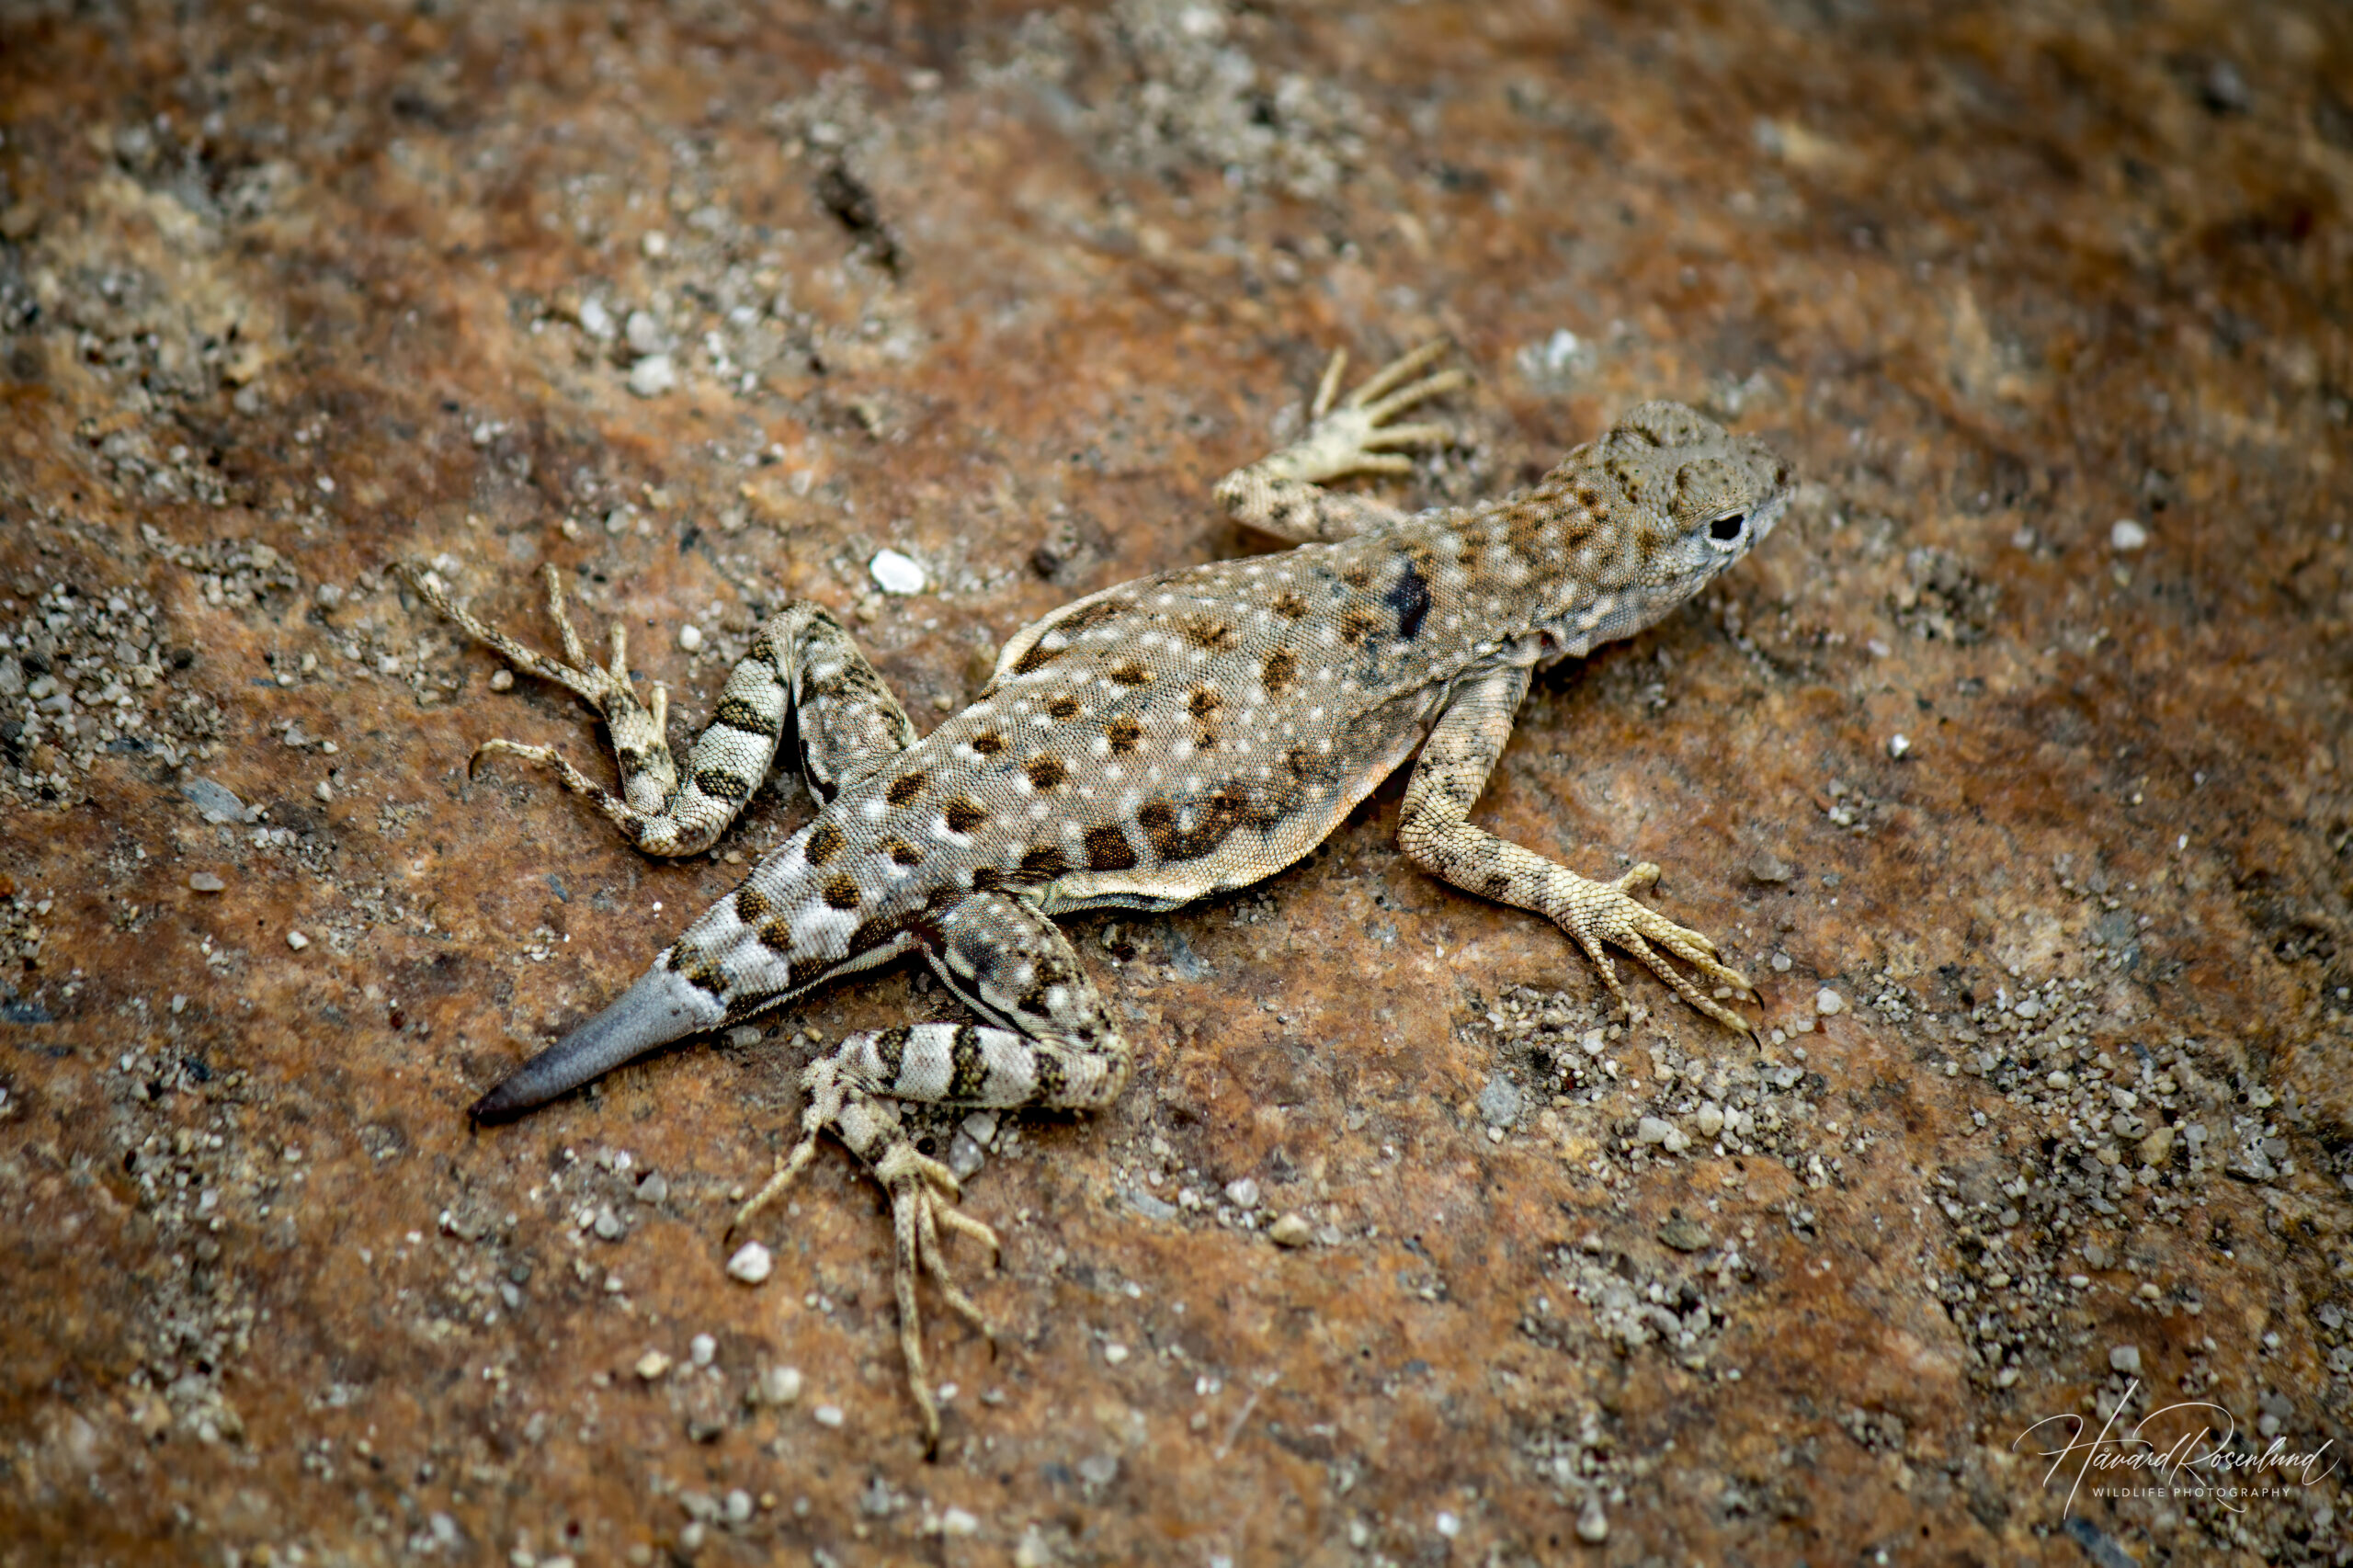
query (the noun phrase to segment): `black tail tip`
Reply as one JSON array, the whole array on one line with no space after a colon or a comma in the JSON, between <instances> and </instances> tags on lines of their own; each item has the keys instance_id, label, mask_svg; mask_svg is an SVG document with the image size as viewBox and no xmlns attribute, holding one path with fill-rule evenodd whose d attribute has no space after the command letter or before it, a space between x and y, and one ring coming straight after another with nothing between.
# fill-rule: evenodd
<instances>
[{"instance_id":1,"label":"black tail tip","mask_svg":"<svg viewBox=\"0 0 2353 1568\"><path fill-rule=\"evenodd\" d=\"M466 1112L472 1121L481 1125L496 1125L515 1121L536 1103L517 1091L517 1079L510 1077L477 1099Z\"/></svg>"}]
</instances>

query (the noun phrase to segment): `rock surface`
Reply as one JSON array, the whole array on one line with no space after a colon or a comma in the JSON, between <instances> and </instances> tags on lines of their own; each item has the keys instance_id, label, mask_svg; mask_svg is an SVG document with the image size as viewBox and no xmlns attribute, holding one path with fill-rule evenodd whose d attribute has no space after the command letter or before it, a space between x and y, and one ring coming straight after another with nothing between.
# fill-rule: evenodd
<instances>
[{"instance_id":1,"label":"rock surface","mask_svg":"<svg viewBox=\"0 0 2353 1568\"><path fill-rule=\"evenodd\" d=\"M2276 1496L2110 1501L2046 1477L2044 1418L2213 1401L2254 1446L2344 1453L2353 1397L2353 798L2347 785L2353 19L2339 6L1486 5L1290 8L1126 0L1100 13L950 6L530 6L8 8L0 49L0 1229L10 1304L0 1386L0 1561L1112 1562L2347 1562L2344 1481L2264 1471ZM1431 505L1518 484L1642 397L1677 395L1781 443L1810 483L1789 521L1701 605L1537 685L1480 820L1594 874L1658 860L1663 910L1720 938L1763 989L1761 1040L1730 1038L1635 972L1631 1026L1557 932L1425 880L1392 847L1401 778L1291 873L1204 908L1072 923L1142 1052L1131 1089L1103 1116L935 1129L1007 1244L1001 1273L961 1251L1001 1349L932 1312L948 1438L926 1465L902 1381L876 1194L837 1151L749 1238L724 1219L797 1127L796 1071L821 1040L950 1007L905 967L835 986L788 1017L664 1053L512 1127L473 1131L462 1108L514 1062L599 1006L808 807L791 785L761 793L718 858L656 865L511 757L465 774L473 744L504 733L609 768L578 705L463 644L386 575L415 555L517 635L553 648L531 574L554 562L595 638L615 619L691 725L762 613L798 595L839 609L924 725L961 704L1013 629L1094 587L1250 548L1205 501L1211 479L1283 436L1334 347L1368 361L1443 332L1480 378L1402 498ZM877 592L881 551L921 563L922 592ZM765 1284L726 1278L747 1239L775 1251Z\"/></svg>"}]
</instances>

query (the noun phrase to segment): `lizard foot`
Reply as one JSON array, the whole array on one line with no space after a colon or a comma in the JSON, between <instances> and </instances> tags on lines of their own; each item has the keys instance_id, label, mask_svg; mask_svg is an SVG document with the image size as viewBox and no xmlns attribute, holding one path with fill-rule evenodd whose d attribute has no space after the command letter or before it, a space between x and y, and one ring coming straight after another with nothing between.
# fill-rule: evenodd
<instances>
[{"instance_id":1,"label":"lizard foot","mask_svg":"<svg viewBox=\"0 0 2353 1568\"><path fill-rule=\"evenodd\" d=\"M1693 1007L1733 1029L1754 1034L1752 1024L1700 990L1658 949L1684 960L1708 980L1754 995L1754 989L1744 976L1718 962L1716 945L1703 934L1676 925L1632 896L1652 887L1660 876L1658 866L1644 861L1612 882L1597 882L1561 870L1547 912L1591 959L1621 1007L1631 1007L1604 944L1625 949Z\"/></svg>"},{"instance_id":2,"label":"lizard foot","mask_svg":"<svg viewBox=\"0 0 2353 1568\"><path fill-rule=\"evenodd\" d=\"M994 1329L949 1269L939 1239L942 1230L977 1241L997 1255L1001 1244L992 1229L954 1207L961 1189L949 1167L920 1153L904 1135L895 1105L870 1097L843 1076L833 1058L811 1064L802 1080L811 1096L803 1117L803 1135L759 1192L742 1206L728 1228L732 1234L783 1193L813 1159L820 1135L830 1129L860 1158L870 1158L872 1174L891 1198L894 1243L893 1288L898 1312L901 1346L912 1393L922 1415L927 1454L936 1454L940 1434L938 1411L923 1353L917 1289L920 1276L928 1272L949 1307L995 1344Z\"/></svg>"},{"instance_id":3,"label":"lizard foot","mask_svg":"<svg viewBox=\"0 0 2353 1568\"><path fill-rule=\"evenodd\" d=\"M1325 371L1310 412L1311 426L1306 436L1267 461L1281 476L1316 483L1356 472L1410 473L1413 463L1399 449L1441 445L1451 437L1448 426L1433 422L1395 425L1388 422L1405 411L1468 382L1468 375L1458 368L1414 380L1448 349L1447 342L1437 339L1386 365L1334 408L1347 360L1346 349L1336 350Z\"/></svg>"}]
</instances>

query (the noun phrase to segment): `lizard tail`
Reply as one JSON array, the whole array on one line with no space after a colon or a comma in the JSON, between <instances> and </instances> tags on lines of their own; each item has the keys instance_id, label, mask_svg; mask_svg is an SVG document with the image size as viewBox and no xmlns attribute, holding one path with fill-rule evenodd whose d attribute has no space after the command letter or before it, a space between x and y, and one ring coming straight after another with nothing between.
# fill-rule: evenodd
<instances>
[{"instance_id":1,"label":"lizard tail","mask_svg":"<svg viewBox=\"0 0 2353 1568\"><path fill-rule=\"evenodd\" d=\"M478 1123L506 1122L654 1048L715 1026L725 1013L719 1000L660 960L631 988L608 1007L530 1060L474 1103L468 1113Z\"/></svg>"}]
</instances>

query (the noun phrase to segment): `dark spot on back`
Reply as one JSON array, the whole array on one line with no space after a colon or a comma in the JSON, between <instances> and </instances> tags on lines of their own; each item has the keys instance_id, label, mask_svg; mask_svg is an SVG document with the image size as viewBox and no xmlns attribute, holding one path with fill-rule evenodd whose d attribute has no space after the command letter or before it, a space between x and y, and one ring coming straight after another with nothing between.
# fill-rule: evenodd
<instances>
[{"instance_id":1,"label":"dark spot on back","mask_svg":"<svg viewBox=\"0 0 2353 1568\"><path fill-rule=\"evenodd\" d=\"M1203 686L1195 688L1188 696L1188 708L1196 719L1205 719L1214 714L1222 706L1222 698L1213 687Z\"/></svg>"},{"instance_id":2,"label":"dark spot on back","mask_svg":"<svg viewBox=\"0 0 2353 1568\"><path fill-rule=\"evenodd\" d=\"M977 892L997 891L1005 887L1010 879L1009 874L1001 868L990 866L974 868L972 874L972 889Z\"/></svg>"},{"instance_id":3,"label":"dark spot on back","mask_svg":"<svg viewBox=\"0 0 2353 1568\"><path fill-rule=\"evenodd\" d=\"M825 902L831 907L842 910L854 909L859 905L861 895L857 881L843 872L828 880L823 890Z\"/></svg>"},{"instance_id":4,"label":"dark spot on back","mask_svg":"<svg viewBox=\"0 0 2353 1568\"><path fill-rule=\"evenodd\" d=\"M1196 613L1185 618L1181 629L1186 640L1200 649L1214 652L1231 648L1234 642L1233 631L1225 621L1212 615Z\"/></svg>"},{"instance_id":5,"label":"dark spot on back","mask_svg":"<svg viewBox=\"0 0 2353 1568\"><path fill-rule=\"evenodd\" d=\"M920 796L927 783L927 776L918 770L901 777L891 783L884 795L888 804L893 807L904 807Z\"/></svg>"},{"instance_id":6,"label":"dark spot on back","mask_svg":"<svg viewBox=\"0 0 2353 1568\"><path fill-rule=\"evenodd\" d=\"M1069 614L1056 623L1055 630L1073 636L1081 631L1134 608L1136 601L1132 597L1120 596L1088 605Z\"/></svg>"},{"instance_id":7,"label":"dark spot on back","mask_svg":"<svg viewBox=\"0 0 2353 1568\"><path fill-rule=\"evenodd\" d=\"M1051 844L1031 847L1023 856L1018 869L1024 879L1043 880L1058 876L1069 869L1068 858L1059 846Z\"/></svg>"},{"instance_id":8,"label":"dark spot on back","mask_svg":"<svg viewBox=\"0 0 2353 1568\"><path fill-rule=\"evenodd\" d=\"M1370 582L1370 570L1367 563L1359 561L1339 574L1340 580L1351 587L1360 591L1367 589Z\"/></svg>"},{"instance_id":9,"label":"dark spot on back","mask_svg":"<svg viewBox=\"0 0 2353 1568\"><path fill-rule=\"evenodd\" d=\"M983 756L995 756L1006 749L1007 743L1000 733L992 730L983 732L971 740L970 744L974 751Z\"/></svg>"},{"instance_id":10,"label":"dark spot on back","mask_svg":"<svg viewBox=\"0 0 2353 1568\"><path fill-rule=\"evenodd\" d=\"M844 835L833 823L827 821L817 824L812 831L803 849L804 858L811 866L823 866L844 847Z\"/></svg>"},{"instance_id":11,"label":"dark spot on back","mask_svg":"<svg viewBox=\"0 0 2353 1568\"><path fill-rule=\"evenodd\" d=\"M1196 810L1191 829L1180 827L1180 811L1171 802L1162 798L1145 802L1138 812L1138 821L1157 855L1165 862L1184 862L1209 854L1245 819L1256 817L1247 799L1231 785L1215 792Z\"/></svg>"},{"instance_id":12,"label":"dark spot on back","mask_svg":"<svg viewBox=\"0 0 2353 1568\"><path fill-rule=\"evenodd\" d=\"M948 802L944 812L946 824L949 831L961 835L969 835L988 820L988 812L980 803L966 796L961 796Z\"/></svg>"},{"instance_id":13,"label":"dark spot on back","mask_svg":"<svg viewBox=\"0 0 2353 1568\"><path fill-rule=\"evenodd\" d=\"M1064 694L1056 696L1046 704L1046 710L1050 716L1057 720L1067 720L1078 712L1080 705L1076 698Z\"/></svg>"},{"instance_id":14,"label":"dark spot on back","mask_svg":"<svg viewBox=\"0 0 2353 1568\"><path fill-rule=\"evenodd\" d=\"M1337 632L1344 642L1352 646L1361 643L1375 629L1378 623L1373 611L1362 603L1352 602L1341 615Z\"/></svg>"},{"instance_id":15,"label":"dark spot on back","mask_svg":"<svg viewBox=\"0 0 2353 1568\"><path fill-rule=\"evenodd\" d=\"M1122 715L1112 719L1105 725L1105 733L1114 754L1123 754L1133 751L1140 743L1143 733L1142 725L1132 717Z\"/></svg>"},{"instance_id":16,"label":"dark spot on back","mask_svg":"<svg viewBox=\"0 0 2353 1568\"><path fill-rule=\"evenodd\" d=\"M1262 685L1269 699L1279 697L1291 683L1297 674L1297 658L1287 648L1278 648L1267 655L1262 667Z\"/></svg>"},{"instance_id":17,"label":"dark spot on back","mask_svg":"<svg viewBox=\"0 0 2353 1568\"><path fill-rule=\"evenodd\" d=\"M737 916L746 926L756 928L766 917L771 907L770 902L757 887L747 881L739 888L734 897L734 909Z\"/></svg>"},{"instance_id":18,"label":"dark spot on back","mask_svg":"<svg viewBox=\"0 0 2353 1568\"><path fill-rule=\"evenodd\" d=\"M908 868L919 866L924 858L921 852L913 846L902 840L892 839L884 846L885 851L895 864Z\"/></svg>"},{"instance_id":19,"label":"dark spot on back","mask_svg":"<svg viewBox=\"0 0 2353 1568\"><path fill-rule=\"evenodd\" d=\"M1042 637L1023 653L1011 667L1011 673L1017 675L1029 673L1049 663L1061 655L1064 649L1047 647L1047 637Z\"/></svg>"},{"instance_id":20,"label":"dark spot on back","mask_svg":"<svg viewBox=\"0 0 2353 1568\"><path fill-rule=\"evenodd\" d=\"M1138 858L1120 825L1113 823L1107 823L1087 831L1084 839L1089 869L1099 871L1116 871L1133 868L1138 862Z\"/></svg>"},{"instance_id":21,"label":"dark spot on back","mask_svg":"<svg viewBox=\"0 0 2353 1568\"><path fill-rule=\"evenodd\" d=\"M724 991L724 974L699 949L682 941L673 946L667 966L697 987L717 995Z\"/></svg>"},{"instance_id":22,"label":"dark spot on back","mask_svg":"<svg viewBox=\"0 0 2353 1568\"><path fill-rule=\"evenodd\" d=\"M1138 687L1150 684L1154 678L1152 673L1138 661L1131 659L1115 667L1108 672L1109 678L1121 685Z\"/></svg>"},{"instance_id":23,"label":"dark spot on back","mask_svg":"<svg viewBox=\"0 0 2353 1568\"><path fill-rule=\"evenodd\" d=\"M1431 606L1431 597L1427 581L1411 560L1403 562L1399 575L1382 597L1382 602L1395 611L1397 619L1397 635L1402 640L1409 641L1415 637Z\"/></svg>"},{"instance_id":24,"label":"dark spot on back","mask_svg":"<svg viewBox=\"0 0 2353 1568\"><path fill-rule=\"evenodd\" d=\"M1271 604L1271 608L1278 614L1293 620L1303 618L1308 612L1309 607L1306 601L1295 592L1286 589L1276 596Z\"/></svg>"},{"instance_id":25,"label":"dark spot on back","mask_svg":"<svg viewBox=\"0 0 2353 1568\"><path fill-rule=\"evenodd\" d=\"M1061 784L1067 776L1067 768L1058 757L1042 754L1030 759L1026 766L1028 775L1033 786L1040 790L1051 790Z\"/></svg>"}]
</instances>

